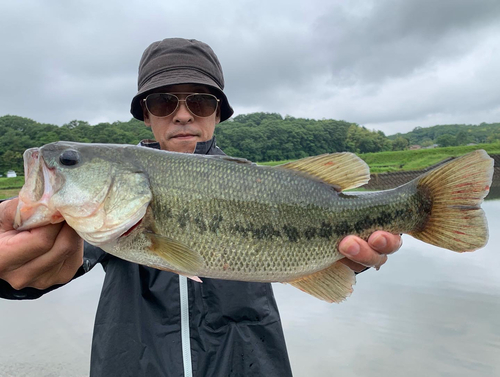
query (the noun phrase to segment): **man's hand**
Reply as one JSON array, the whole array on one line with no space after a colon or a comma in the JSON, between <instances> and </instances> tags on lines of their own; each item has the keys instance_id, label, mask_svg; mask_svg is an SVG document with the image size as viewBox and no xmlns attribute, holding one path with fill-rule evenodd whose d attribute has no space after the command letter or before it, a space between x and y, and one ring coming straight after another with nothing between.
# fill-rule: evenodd
<instances>
[{"instance_id":1,"label":"man's hand","mask_svg":"<svg viewBox=\"0 0 500 377\"><path fill-rule=\"evenodd\" d=\"M39 289L44 289L57 284L64 284L71 280L83 262L83 241L74 230L69 227L65 222L57 224L44 226L27 231L17 231L13 229L13 222L17 206L18 199L14 199L0 203L0 278L8 282L14 289L18 290L27 287L31 287Z\"/></svg>"},{"instance_id":2,"label":"man's hand","mask_svg":"<svg viewBox=\"0 0 500 377\"><path fill-rule=\"evenodd\" d=\"M401 247L402 241L401 236L381 231L375 231L369 238L367 242L355 236L347 236L339 243L339 251L346 257L341 261L356 272L360 272L366 269L366 267L374 267L378 269L387 261L388 255L394 253Z\"/></svg>"}]
</instances>

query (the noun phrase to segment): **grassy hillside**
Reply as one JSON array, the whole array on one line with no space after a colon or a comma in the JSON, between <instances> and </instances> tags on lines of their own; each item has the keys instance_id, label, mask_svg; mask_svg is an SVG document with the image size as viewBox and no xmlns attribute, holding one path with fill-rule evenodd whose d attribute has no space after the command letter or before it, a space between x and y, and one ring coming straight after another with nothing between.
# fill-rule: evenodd
<instances>
[{"instance_id":1,"label":"grassy hillside","mask_svg":"<svg viewBox=\"0 0 500 377\"><path fill-rule=\"evenodd\" d=\"M20 188L24 183L24 177L22 176L17 176L19 177L12 178L0 177L0 190L9 189L13 189Z\"/></svg>"},{"instance_id":2,"label":"grassy hillside","mask_svg":"<svg viewBox=\"0 0 500 377\"><path fill-rule=\"evenodd\" d=\"M19 177L12 178L0 177L0 199L4 199L12 197L17 195L20 189L24 183L24 176L17 176Z\"/></svg>"},{"instance_id":3,"label":"grassy hillside","mask_svg":"<svg viewBox=\"0 0 500 377\"><path fill-rule=\"evenodd\" d=\"M490 154L500 154L500 143L494 143L492 144L480 144L469 146L461 146L440 148L386 152L363 154L359 155L370 167L371 172L375 173L397 171L420 170L433 165L447 158L463 155L477 149L483 149Z\"/></svg>"}]
</instances>

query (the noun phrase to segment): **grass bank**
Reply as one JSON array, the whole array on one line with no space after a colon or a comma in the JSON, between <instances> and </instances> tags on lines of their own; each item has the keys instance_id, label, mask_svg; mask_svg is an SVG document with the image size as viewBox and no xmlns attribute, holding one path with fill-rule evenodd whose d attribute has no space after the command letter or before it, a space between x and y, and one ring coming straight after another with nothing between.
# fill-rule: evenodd
<instances>
[{"instance_id":1,"label":"grass bank","mask_svg":"<svg viewBox=\"0 0 500 377\"><path fill-rule=\"evenodd\" d=\"M494 143L492 144L480 144L469 146L447 147L441 148L399 151L362 154L360 156L370 167L372 173L399 171L420 170L426 168L450 157L455 157L463 155L478 149L483 149L490 154L500 154L500 143Z\"/></svg>"},{"instance_id":2,"label":"grass bank","mask_svg":"<svg viewBox=\"0 0 500 377\"><path fill-rule=\"evenodd\" d=\"M369 165L371 173L376 173L400 171L419 170L426 168L448 158L463 155L477 149L483 149L490 154L500 154L500 143L495 143L491 144L479 144L471 146L445 147L441 148L412 150L383 152L362 154L358 155ZM293 160L270 162L259 163L263 165L273 166L288 162Z\"/></svg>"},{"instance_id":3,"label":"grass bank","mask_svg":"<svg viewBox=\"0 0 500 377\"><path fill-rule=\"evenodd\" d=\"M20 189L24 183L24 176L19 176L14 178L10 178L0 177L0 199L4 199L12 197L17 195Z\"/></svg>"}]
</instances>

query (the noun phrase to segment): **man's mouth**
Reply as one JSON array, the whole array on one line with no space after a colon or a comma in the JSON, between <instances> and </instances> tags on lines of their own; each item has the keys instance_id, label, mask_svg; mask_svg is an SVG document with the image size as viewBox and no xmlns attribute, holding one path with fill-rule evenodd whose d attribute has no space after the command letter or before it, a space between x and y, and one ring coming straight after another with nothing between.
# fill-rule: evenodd
<instances>
[{"instance_id":1,"label":"man's mouth","mask_svg":"<svg viewBox=\"0 0 500 377\"><path fill-rule=\"evenodd\" d=\"M179 133L181 134L177 134L171 137L171 139L184 140L185 140L197 137L196 136L196 135L184 133Z\"/></svg>"}]
</instances>

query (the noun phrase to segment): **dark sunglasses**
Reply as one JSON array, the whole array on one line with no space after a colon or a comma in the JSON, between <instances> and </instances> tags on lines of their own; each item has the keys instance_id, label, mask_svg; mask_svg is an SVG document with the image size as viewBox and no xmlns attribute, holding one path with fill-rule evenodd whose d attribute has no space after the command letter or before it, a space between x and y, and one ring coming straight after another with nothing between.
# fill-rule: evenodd
<instances>
[{"instance_id":1,"label":"dark sunglasses","mask_svg":"<svg viewBox=\"0 0 500 377\"><path fill-rule=\"evenodd\" d=\"M211 94L205 93L154 93L147 96L143 101L148 111L153 115L157 117L167 117L176 111L180 102L185 102L187 109L194 115L200 117L208 117L214 114L219 104L220 100L215 96ZM187 95L184 100L179 99L176 95Z\"/></svg>"}]
</instances>

